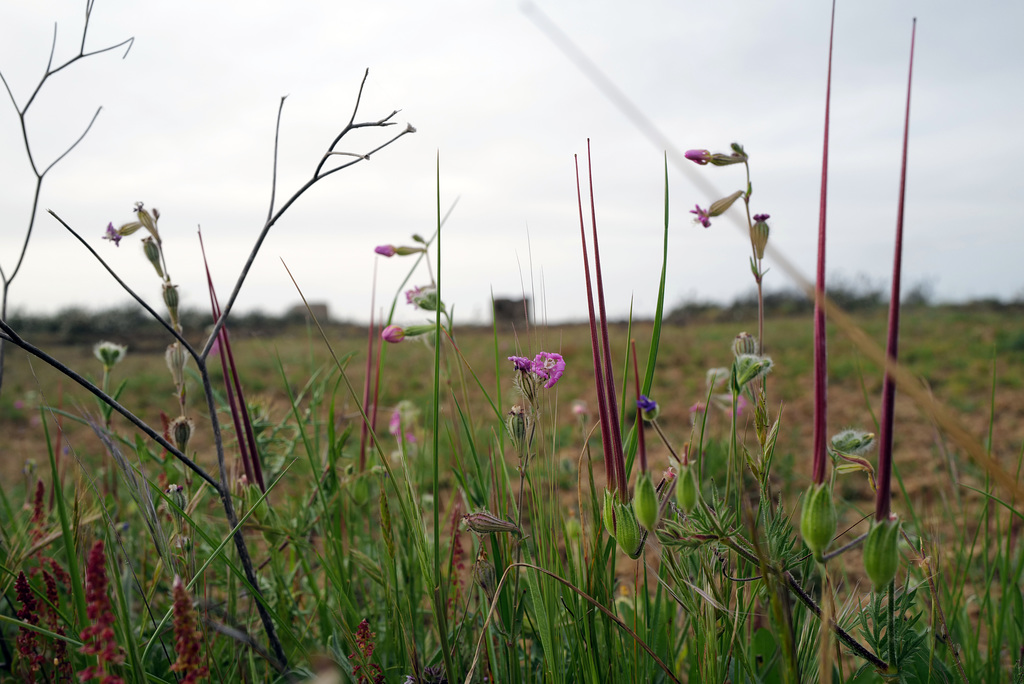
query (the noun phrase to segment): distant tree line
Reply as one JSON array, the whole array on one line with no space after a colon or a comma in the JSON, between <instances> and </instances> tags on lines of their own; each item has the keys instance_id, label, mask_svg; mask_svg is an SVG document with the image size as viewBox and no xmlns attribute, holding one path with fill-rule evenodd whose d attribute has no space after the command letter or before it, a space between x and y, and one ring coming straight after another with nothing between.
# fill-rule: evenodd
<instances>
[{"instance_id":1,"label":"distant tree line","mask_svg":"<svg viewBox=\"0 0 1024 684\"><path fill-rule=\"evenodd\" d=\"M756 290L752 290L727 304L706 300L684 301L666 313L665 320L674 324L700 322L725 322L747 320L756 317L758 304ZM828 296L843 310L853 313L862 313L887 310L889 302L889 284L870 281L867 277L861 276L853 279L838 277L827 283ZM1007 301L996 298L977 299L955 304L935 302L931 284L925 281L903 288L902 310L910 310L936 306L953 308L968 307L974 310L982 309L995 311L1024 309L1024 291ZM766 314L776 317L808 315L813 312L813 301L801 290L794 288L765 291L764 298Z\"/></svg>"},{"instance_id":2,"label":"distant tree line","mask_svg":"<svg viewBox=\"0 0 1024 684\"><path fill-rule=\"evenodd\" d=\"M168 342L168 332L137 305L130 303L113 308L91 311L82 307L69 307L50 315L39 315L17 310L8 321L17 332L30 340L40 340L57 344L92 344L104 339L122 342L131 341L136 350L148 349L162 350ZM293 310L281 315L274 315L259 311L232 313L228 324L233 335L276 335L286 328L296 326L305 327L307 320L306 312ZM213 323L211 313L195 310L182 310L179 314L186 338L197 344L204 340Z\"/></svg>"}]
</instances>

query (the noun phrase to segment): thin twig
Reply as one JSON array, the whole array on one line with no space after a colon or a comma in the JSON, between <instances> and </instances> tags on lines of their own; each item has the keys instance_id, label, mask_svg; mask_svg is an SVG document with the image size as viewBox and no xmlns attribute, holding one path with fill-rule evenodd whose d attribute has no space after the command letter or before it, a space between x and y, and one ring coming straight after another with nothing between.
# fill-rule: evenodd
<instances>
[{"instance_id":1,"label":"thin twig","mask_svg":"<svg viewBox=\"0 0 1024 684\"><path fill-rule=\"evenodd\" d=\"M200 360L198 353L185 338L143 299L126 283L116 273L84 238L52 210L47 210L69 233L82 243L89 252L123 289L127 293L157 322L163 326L189 353L198 364Z\"/></svg>"}]
</instances>

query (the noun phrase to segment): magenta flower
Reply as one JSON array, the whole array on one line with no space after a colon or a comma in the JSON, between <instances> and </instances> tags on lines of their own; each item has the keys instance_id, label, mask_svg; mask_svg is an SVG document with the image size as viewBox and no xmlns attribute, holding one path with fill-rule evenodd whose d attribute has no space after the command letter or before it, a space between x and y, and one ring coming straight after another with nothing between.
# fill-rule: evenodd
<instances>
[{"instance_id":1,"label":"magenta flower","mask_svg":"<svg viewBox=\"0 0 1024 684\"><path fill-rule=\"evenodd\" d=\"M425 288L417 286L405 292L406 300L408 304L414 304L416 298L422 294Z\"/></svg>"},{"instance_id":2,"label":"magenta flower","mask_svg":"<svg viewBox=\"0 0 1024 684\"><path fill-rule=\"evenodd\" d=\"M399 325L390 325L385 327L381 334L381 338L386 342L391 343L400 343L405 337L405 331Z\"/></svg>"},{"instance_id":3,"label":"magenta flower","mask_svg":"<svg viewBox=\"0 0 1024 684\"><path fill-rule=\"evenodd\" d=\"M702 209L699 205L695 205L695 209L688 212L696 215L695 222L699 222L706 228L711 227L710 216L708 210Z\"/></svg>"},{"instance_id":4,"label":"magenta flower","mask_svg":"<svg viewBox=\"0 0 1024 684\"><path fill-rule=\"evenodd\" d=\"M687 159L701 165L706 165L711 159L711 153L707 150L702 150L695 149L691 150L688 150L684 155Z\"/></svg>"},{"instance_id":5,"label":"magenta flower","mask_svg":"<svg viewBox=\"0 0 1024 684\"><path fill-rule=\"evenodd\" d=\"M386 257L393 257L396 253L396 248L392 245L378 245L374 250L376 253Z\"/></svg>"},{"instance_id":6,"label":"magenta flower","mask_svg":"<svg viewBox=\"0 0 1024 684\"><path fill-rule=\"evenodd\" d=\"M544 388L551 388L556 384L563 374L566 366L564 359L560 354L556 353L541 352L537 354L532 363L532 372L540 378L545 380Z\"/></svg>"},{"instance_id":7,"label":"magenta flower","mask_svg":"<svg viewBox=\"0 0 1024 684\"><path fill-rule=\"evenodd\" d=\"M515 370L522 372L530 372L533 368L533 361L526 357L516 356L508 356L508 360L512 362Z\"/></svg>"},{"instance_id":8,"label":"magenta flower","mask_svg":"<svg viewBox=\"0 0 1024 684\"><path fill-rule=\"evenodd\" d=\"M119 246L119 243L123 236L114 228L112 223L108 223L103 239L113 242L115 246Z\"/></svg>"},{"instance_id":9,"label":"magenta flower","mask_svg":"<svg viewBox=\"0 0 1024 684\"><path fill-rule=\"evenodd\" d=\"M755 214L752 219L756 222L762 222L766 221L770 218L770 214Z\"/></svg>"}]
</instances>

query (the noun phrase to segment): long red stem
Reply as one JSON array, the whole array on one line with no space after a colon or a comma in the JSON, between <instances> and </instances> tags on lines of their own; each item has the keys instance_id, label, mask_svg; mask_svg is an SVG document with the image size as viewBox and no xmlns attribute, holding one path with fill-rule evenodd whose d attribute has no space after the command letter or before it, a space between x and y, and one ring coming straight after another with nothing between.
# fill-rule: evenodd
<instances>
[{"instance_id":1,"label":"long red stem","mask_svg":"<svg viewBox=\"0 0 1024 684\"><path fill-rule=\"evenodd\" d=\"M905 118L894 259L892 285L888 323L887 356L894 363L898 358L901 270L909 126L914 45L916 34L916 18L912 30L911 50ZM887 369L883 381L878 472L878 486L876 494L876 520L881 521L888 519L891 505L891 484L895 389L895 380Z\"/></svg>"},{"instance_id":2,"label":"long red stem","mask_svg":"<svg viewBox=\"0 0 1024 684\"><path fill-rule=\"evenodd\" d=\"M593 186L592 167L590 157L590 142L588 138L588 174L591 208L595 274L597 288L601 338L604 367L604 378L610 423L608 427L611 434L613 453L613 464L615 468L620 497L623 501L627 496L627 480L619 419L619 413L611 357L608 329L608 322L605 303L596 221L596 211Z\"/></svg>"},{"instance_id":3,"label":"long red stem","mask_svg":"<svg viewBox=\"0 0 1024 684\"><path fill-rule=\"evenodd\" d=\"M588 254L580 185L579 180L578 158L575 158L576 170L578 204L587 296L591 338L591 344L597 394L598 410L601 426L602 445L608 489L617 492L619 488L617 473L614 463L610 431L607 427L610 421L608 409L608 398L605 391L599 345Z\"/></svg>"},{"instance_id":4,"label":"long red stem","mask_svg":"<svg viewBox=\"0 0 1024 684\"><path fill-rule=\"evenodd\" d=\"M814 316L814 418L813 441L813 480L815 484L823 484L826 476L827 404L827 350L824 300L825 288L826 223L830 101L835 5L833 1L830 35L822 168L819 215L818 245Z\"/></svg>"}]
</instances>

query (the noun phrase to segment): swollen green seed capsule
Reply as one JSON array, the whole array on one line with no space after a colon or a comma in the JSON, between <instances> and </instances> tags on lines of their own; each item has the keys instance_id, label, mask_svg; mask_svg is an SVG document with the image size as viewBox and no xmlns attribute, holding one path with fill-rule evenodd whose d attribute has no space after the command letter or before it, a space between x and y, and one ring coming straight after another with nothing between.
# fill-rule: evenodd
<instances>
[{"instance_id":1,"label":"swollen green seed capsule","mask_svg":"<svg viewBox=\"0 0 1024 684\"><path fill-rule=\"evenodd\" d=\"M142 243L145 255L148 261L152 264L160 278L164 278L164 273L160 261L160 247L153 239L148 237L143 239Z\"/></svg>"},{"instance_id":2,"label":"swollen green seed capsule","mask_svg":"<svg viewBox=\"0 0 1024 684\"><path fill-rule=\"evenodd\" d=\"M864 544L863 555L865 570L872 581L876 592L883 591L894 579L899 566L900 557L898 547L900 535L900 521L893 517L886 521L873 523Z\"/></svg>"},{"instance_id":3,"label":"swollen green seed capsule","mask_svg":"<svg viewBox=\"0 0 1024 684\"><path fill-rule=\"evenodd\" d=\"M801 533L805 543L812 552L816 560L823 561L823 555L833 541L837 528L838 520L831 490L827 484L823 483L819 485L812 484L805 494L801 518Z\"/></svg>"},{"instance_id":4,"label":"swollen green seed capsule","mask_svg":"<svg viewBox=\"0 0 1024 684\"><path fill-rule=\"evenodd\" d=\"M616 540L620 548L632 559L638 559L642 552L645 537L640 528L632 506L615 502L616 530Z\"/></svg>"},{"instance_id":5,"label":"swollen green seed capsule","mask_svg":"<svg viewBox=\"0 0 1024 684\"><path fill-rule=\"evenodd\" d=\"M604 498L602 512L602 519L606 530L612 538L616 538L615 502L615 496L610 490L606 489L604 494Z\"/></svg>"},{"instance_id":6,"label":"swollen green seed capsule","mask_svg":"<svg viewBox=\"0 0 1024 684\"><path fill-rule=\"evenodd\" d=\"M685 514L689 514L696 505L699 499L699 489L696 478L696 474L692 466L688 465L682 465L679 469L676 488L676 502L678 506Z\"/></svg>"},{"instance_id":7,"label":"swollen green seed capsule","mask_svg":"<svg viewBox=\"0 0 1024 684\"><path fill-rule=\"evenodd\" d=\"M643 473L637 483L632 504L638 522L648 531L653 531L658 524L658 501L657 494L649 473Z\"/></svg>"}]
</instances>

